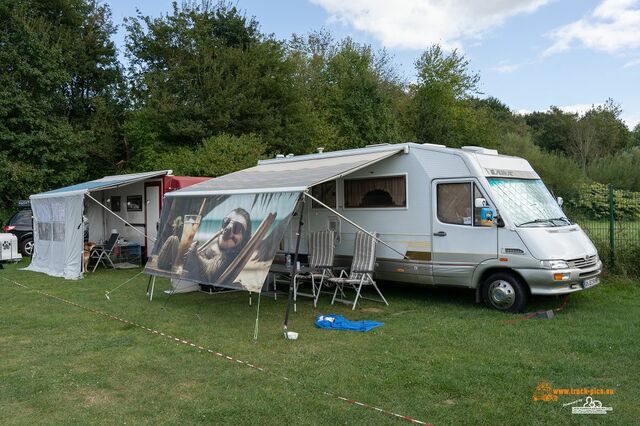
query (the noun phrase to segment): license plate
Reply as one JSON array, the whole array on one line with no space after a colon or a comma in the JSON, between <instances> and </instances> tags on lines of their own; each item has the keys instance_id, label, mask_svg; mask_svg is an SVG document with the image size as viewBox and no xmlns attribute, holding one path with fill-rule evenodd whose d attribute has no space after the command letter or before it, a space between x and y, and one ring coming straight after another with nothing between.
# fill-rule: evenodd
<instances>
[{"instance_id":1,"label":"license plate","mask_svg":"<svg viewBox=\"0 0 640 426\"><path fill-rule=\"evenodd\" d=\"M585 289L593 286L599 283L599 277L595 277L591 278L584 280L582 284Z\"/></svg>"}]
</instances>

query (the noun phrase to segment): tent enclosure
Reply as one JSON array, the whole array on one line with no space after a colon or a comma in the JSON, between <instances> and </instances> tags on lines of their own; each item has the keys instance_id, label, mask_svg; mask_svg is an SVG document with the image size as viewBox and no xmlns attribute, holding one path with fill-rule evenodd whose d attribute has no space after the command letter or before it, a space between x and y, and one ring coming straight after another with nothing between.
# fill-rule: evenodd
<instances>
[{"instance_id":1,"label":"tent enclosure","mask_svg":"<svg viewBox=\"0 0 640 426\"><path fill-rule=\"evenodd\" d=\"M201 284L243 289L252 292L260 292L277 251L292 251L299 242L298 234L299 222L291 220L305 194L312 188L318 188L324 183L331 182L407 150L405 146L389 145L358 150L303 156L292 159L261 160L257 166L210 180L167 194L157 240L146 267L147 274L197 282ZM305 240L300 251L307 250Z\"/></svg>"},{"instance_id":2,"label":"tent enclosure","mask_svg":"<svg viewBox=\"0 0 640 426\"><path fill-rule=\"evenodd\" d=\"M207 179L173 176L170 170L110 176L30 196L33 214L34 230L34 252L31 263L26 269L69 279L78 279L82 277L81 266L82 255L85 238L96 243L101 243L108 239L113 230L117 231L123 240L140 245L143 257L156 237L164 194L172 188L180 188Z\"/></svg>"}]
</instances>

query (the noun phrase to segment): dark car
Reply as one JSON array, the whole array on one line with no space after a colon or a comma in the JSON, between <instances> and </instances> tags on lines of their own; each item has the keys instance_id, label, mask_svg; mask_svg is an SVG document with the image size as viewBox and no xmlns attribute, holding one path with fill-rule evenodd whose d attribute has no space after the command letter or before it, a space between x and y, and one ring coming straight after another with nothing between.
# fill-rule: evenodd
<instances>
[{"instance_id":1,"label":"dark car","mask_svg":"<svg viewBox=\"0 0 640 426\"><path fill-rule=\"evenodd\" d=\"M29 209L21 209L11 217L7 224L2 228L5 233L12 233L17 236L18 242L19 250L23 256L31 257L34 248L33 235L32 211Z\"/></svg>"}]
</instances>

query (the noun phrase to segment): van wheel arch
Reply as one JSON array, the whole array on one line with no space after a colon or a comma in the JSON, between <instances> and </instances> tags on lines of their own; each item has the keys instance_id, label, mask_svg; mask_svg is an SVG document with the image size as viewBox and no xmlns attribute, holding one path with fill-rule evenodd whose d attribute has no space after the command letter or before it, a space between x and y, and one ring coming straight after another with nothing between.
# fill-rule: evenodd
<instances>
[{"instance_id":1,"label":"van wheel arch","mask_svg":"<svg viewBox=\"0 0 640 426\"><path fill-rule=\"evenodd\" d=\"M522 312L524 309L531 295L531 291L529 286L522 276L517 272L509 268L491 268L483 272L479 280L477 295L481 297L487 307L504 312ZM497 300L495 295L506 296L507 300L513 299L511 304L507 301L502 302L498 296Z\"/></svg>"}]
</instances>

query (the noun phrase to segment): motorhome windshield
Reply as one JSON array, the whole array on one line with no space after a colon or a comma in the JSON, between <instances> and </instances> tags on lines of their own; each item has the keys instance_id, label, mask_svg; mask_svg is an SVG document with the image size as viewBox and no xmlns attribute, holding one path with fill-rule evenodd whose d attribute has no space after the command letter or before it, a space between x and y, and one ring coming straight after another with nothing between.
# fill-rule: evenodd
<instances>
[{"instance_id":1,"label":"motorhome windshield","mask_svg":"<svg viewBox=\"0 0 640 426\"><path fill-rule=\"evenodd\" d=\"M565 226L571 224L559 206L541 180L501 178L488 178L489 183L495 195L511 220L519 227L534 227Z\"/></svg>"}]
</instances>

